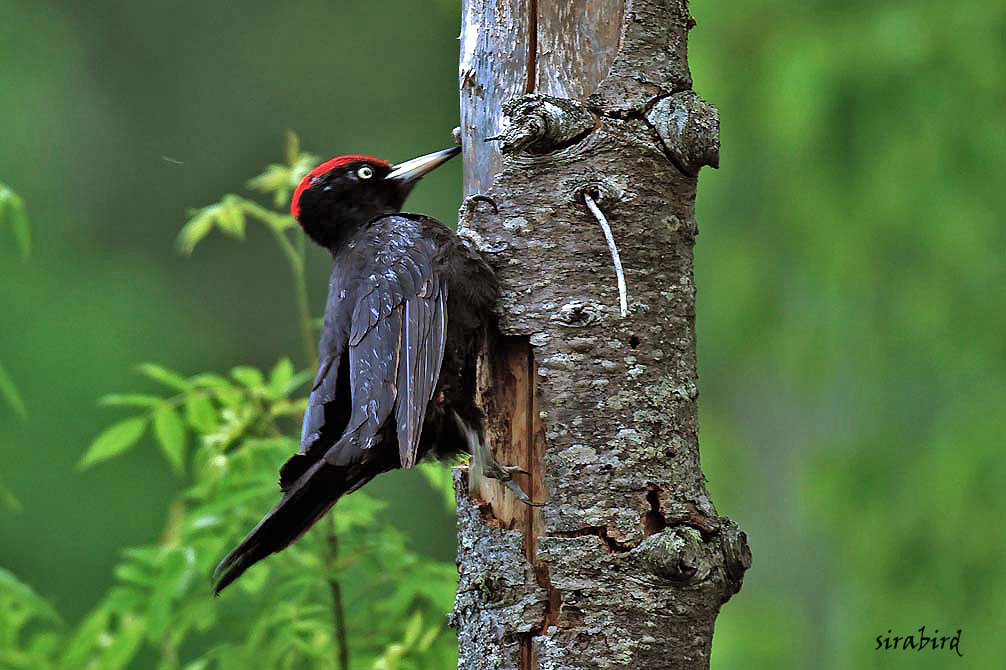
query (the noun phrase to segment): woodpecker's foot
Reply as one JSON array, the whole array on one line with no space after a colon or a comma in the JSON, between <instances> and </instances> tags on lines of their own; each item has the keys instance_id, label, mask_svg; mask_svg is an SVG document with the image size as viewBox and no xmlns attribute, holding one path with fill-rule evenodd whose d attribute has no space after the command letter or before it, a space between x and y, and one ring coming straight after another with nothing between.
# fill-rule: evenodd
<instances>
[{"instance_id":1,"label":"woodpecker's foot","mask_svg":"<svg viewBox=\"0 0 1006 670\"><path fill-rule=\"evenodd\" d=\"M477 431L463 421L458 415L454 413L455 420L459 428L466 438L472 458L469 479L470 489L478 487L478 480L482 478L488 478L497 480L513 493L524 504L537 507L543 506L544 502L534 502L513 480L513 473L529 475L528 471L521 467L500 464L495 458L490 448L486 445Z\"/></svg>"},{"instance_id":2,"label":"woodpecker's foot","mask_svg":"<svg viewBox=\"0 0 1006 670\"><path fill-rule=\"evenodd\" d=\"M484 446L483 464L482 473L485 477L496 479L508 489L522 502L527 505L537 507L543 506L544 502L534 502L512 479L514 473L529 475L528 471L519 466L513 466L503 465L497 462L488 448Z\"/></svg>"}]
</instances>

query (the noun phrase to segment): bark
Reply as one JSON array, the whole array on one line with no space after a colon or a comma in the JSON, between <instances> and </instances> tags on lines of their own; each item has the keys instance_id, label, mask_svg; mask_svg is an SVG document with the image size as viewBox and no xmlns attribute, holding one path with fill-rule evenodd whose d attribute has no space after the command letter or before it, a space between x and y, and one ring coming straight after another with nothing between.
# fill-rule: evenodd
<instances>
[{"instance_id":1,"label":"bark","mask_svg":"<svg viewBox=\"0 0 1006 670\"><path fill-rule=\"evenodd\" d=\"M708 668L714 619L721 605L738 590L751 558L744 534L712 507L698 463L693 261L695 177L702 166L718 164L718 120L715 109L693 93L686 61L686 37L693 24L684 0L577 0L551 4L529 0L464 0L460 73L466 197L458 229L485 253L500 275L499 332L490 335L479 368L479 392L491 444L499 462L524 466L531 474L516 480L543 508L526 507L495 481L468 483L468 470L457 470L460 583L452 619L459 635L460 669ZM608 222L624 271L628 310L622 317L612 251L584 196L594 199Z\"/></svg>"}]
</instances>

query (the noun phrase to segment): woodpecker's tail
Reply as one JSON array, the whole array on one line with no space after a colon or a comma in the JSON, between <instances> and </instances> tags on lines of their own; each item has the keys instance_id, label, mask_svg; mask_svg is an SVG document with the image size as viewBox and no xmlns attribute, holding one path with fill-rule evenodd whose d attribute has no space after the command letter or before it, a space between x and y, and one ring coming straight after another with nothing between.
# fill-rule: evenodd
<instances>
[{"instance_id":1,"label":"woodpecker's tail","mask_svg":"<svg viewBox=\"0 0 1006 670\"><path fill-rule=\"evenodd\" d=\"M213 574L214 593L218 594L254 564L272 554L281 551L299 538L334 505L341 496L355 490L386 469L365 463L335 467L322 459L315 462L292 482L283 486L284 494L280 501L247 536L243 541L220 562ZM296 469L304 455L297 455L289 462ZM288 466L284 466L284 477L289 473Z\"/></svg>"}]
</instances>

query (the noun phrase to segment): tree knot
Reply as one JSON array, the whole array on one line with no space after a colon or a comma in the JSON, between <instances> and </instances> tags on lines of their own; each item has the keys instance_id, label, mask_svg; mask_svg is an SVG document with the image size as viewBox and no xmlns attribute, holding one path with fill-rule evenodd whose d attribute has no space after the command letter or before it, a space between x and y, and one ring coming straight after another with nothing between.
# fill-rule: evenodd
<instances>
[{"instance_id":1,"label":"tree knot","mask_svg":"<svg viewBox=\"0 0 1006 670\"><path fill-rule=\"evenodd\" d=\"M576 143L597 126L595 114L579 101L538 94L528 94L505 102L502 109L508 120L506 128L501 134L486 139L486 141L501 141L500 149L503 154L525 153L538 154L547 154Z\"/></svg>"},{"instance_id":2,"label":"tree knot","mask_svg":"<svg viewBox=\"0 0 1006 670\"><path fill-rule=\"evenodd\" d=\"M671 160L687 175L696 176L702 166L719 167L719 118L717 109L691 90L671 94L661 99L646 113L645 118L659 136Z\"/></svg>"},{"instance_id":3,"label":"tree knot","mask_svg":"<svg viewBox=\"0 0 1006 670\"><path fill-rule=\"evenodd\" d=\"M697 583L705 580L712 571L713 565L702 536L698 530L688 527L668 527L644 539L635 550L645 564L655 575L672 581Z\"/></svg>"}]
</instances>

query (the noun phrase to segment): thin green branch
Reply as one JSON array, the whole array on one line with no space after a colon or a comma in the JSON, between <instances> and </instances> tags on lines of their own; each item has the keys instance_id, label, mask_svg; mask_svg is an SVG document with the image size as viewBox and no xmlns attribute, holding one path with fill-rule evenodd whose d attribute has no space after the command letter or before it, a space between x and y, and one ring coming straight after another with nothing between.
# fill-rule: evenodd
<instances>
[{"instance_id":1,"label":"thin green branch","mask_svg":"<svg viewBox=\"0 0 1006 670\"><path fill-rule=\"evenodd\" d=\"M269 227L288 261L291 270L294 286L295 299L297 307L299 327L301 334L304 351L308 364L317 363L319 355L314 334L305 274L306 246L302 235L298 237L296 247L290 240L285 233L277 227L270 225Z\"/></svg>"},{"instance_id":2,"label":"thin green branch","mask_svg":"<svg viewBox=\"0 0 1006 670\"><path fill-rule=\"evenodd\" d=\"M339 670L349 670L349 650L347 638L347 630L341 585L336 576L338 572L338 558L339 548L334 515L329 514L330 527L326 535L326 565L328 576L327 580L332 594L337 660Z\"/></svg>"}]
</instances>

